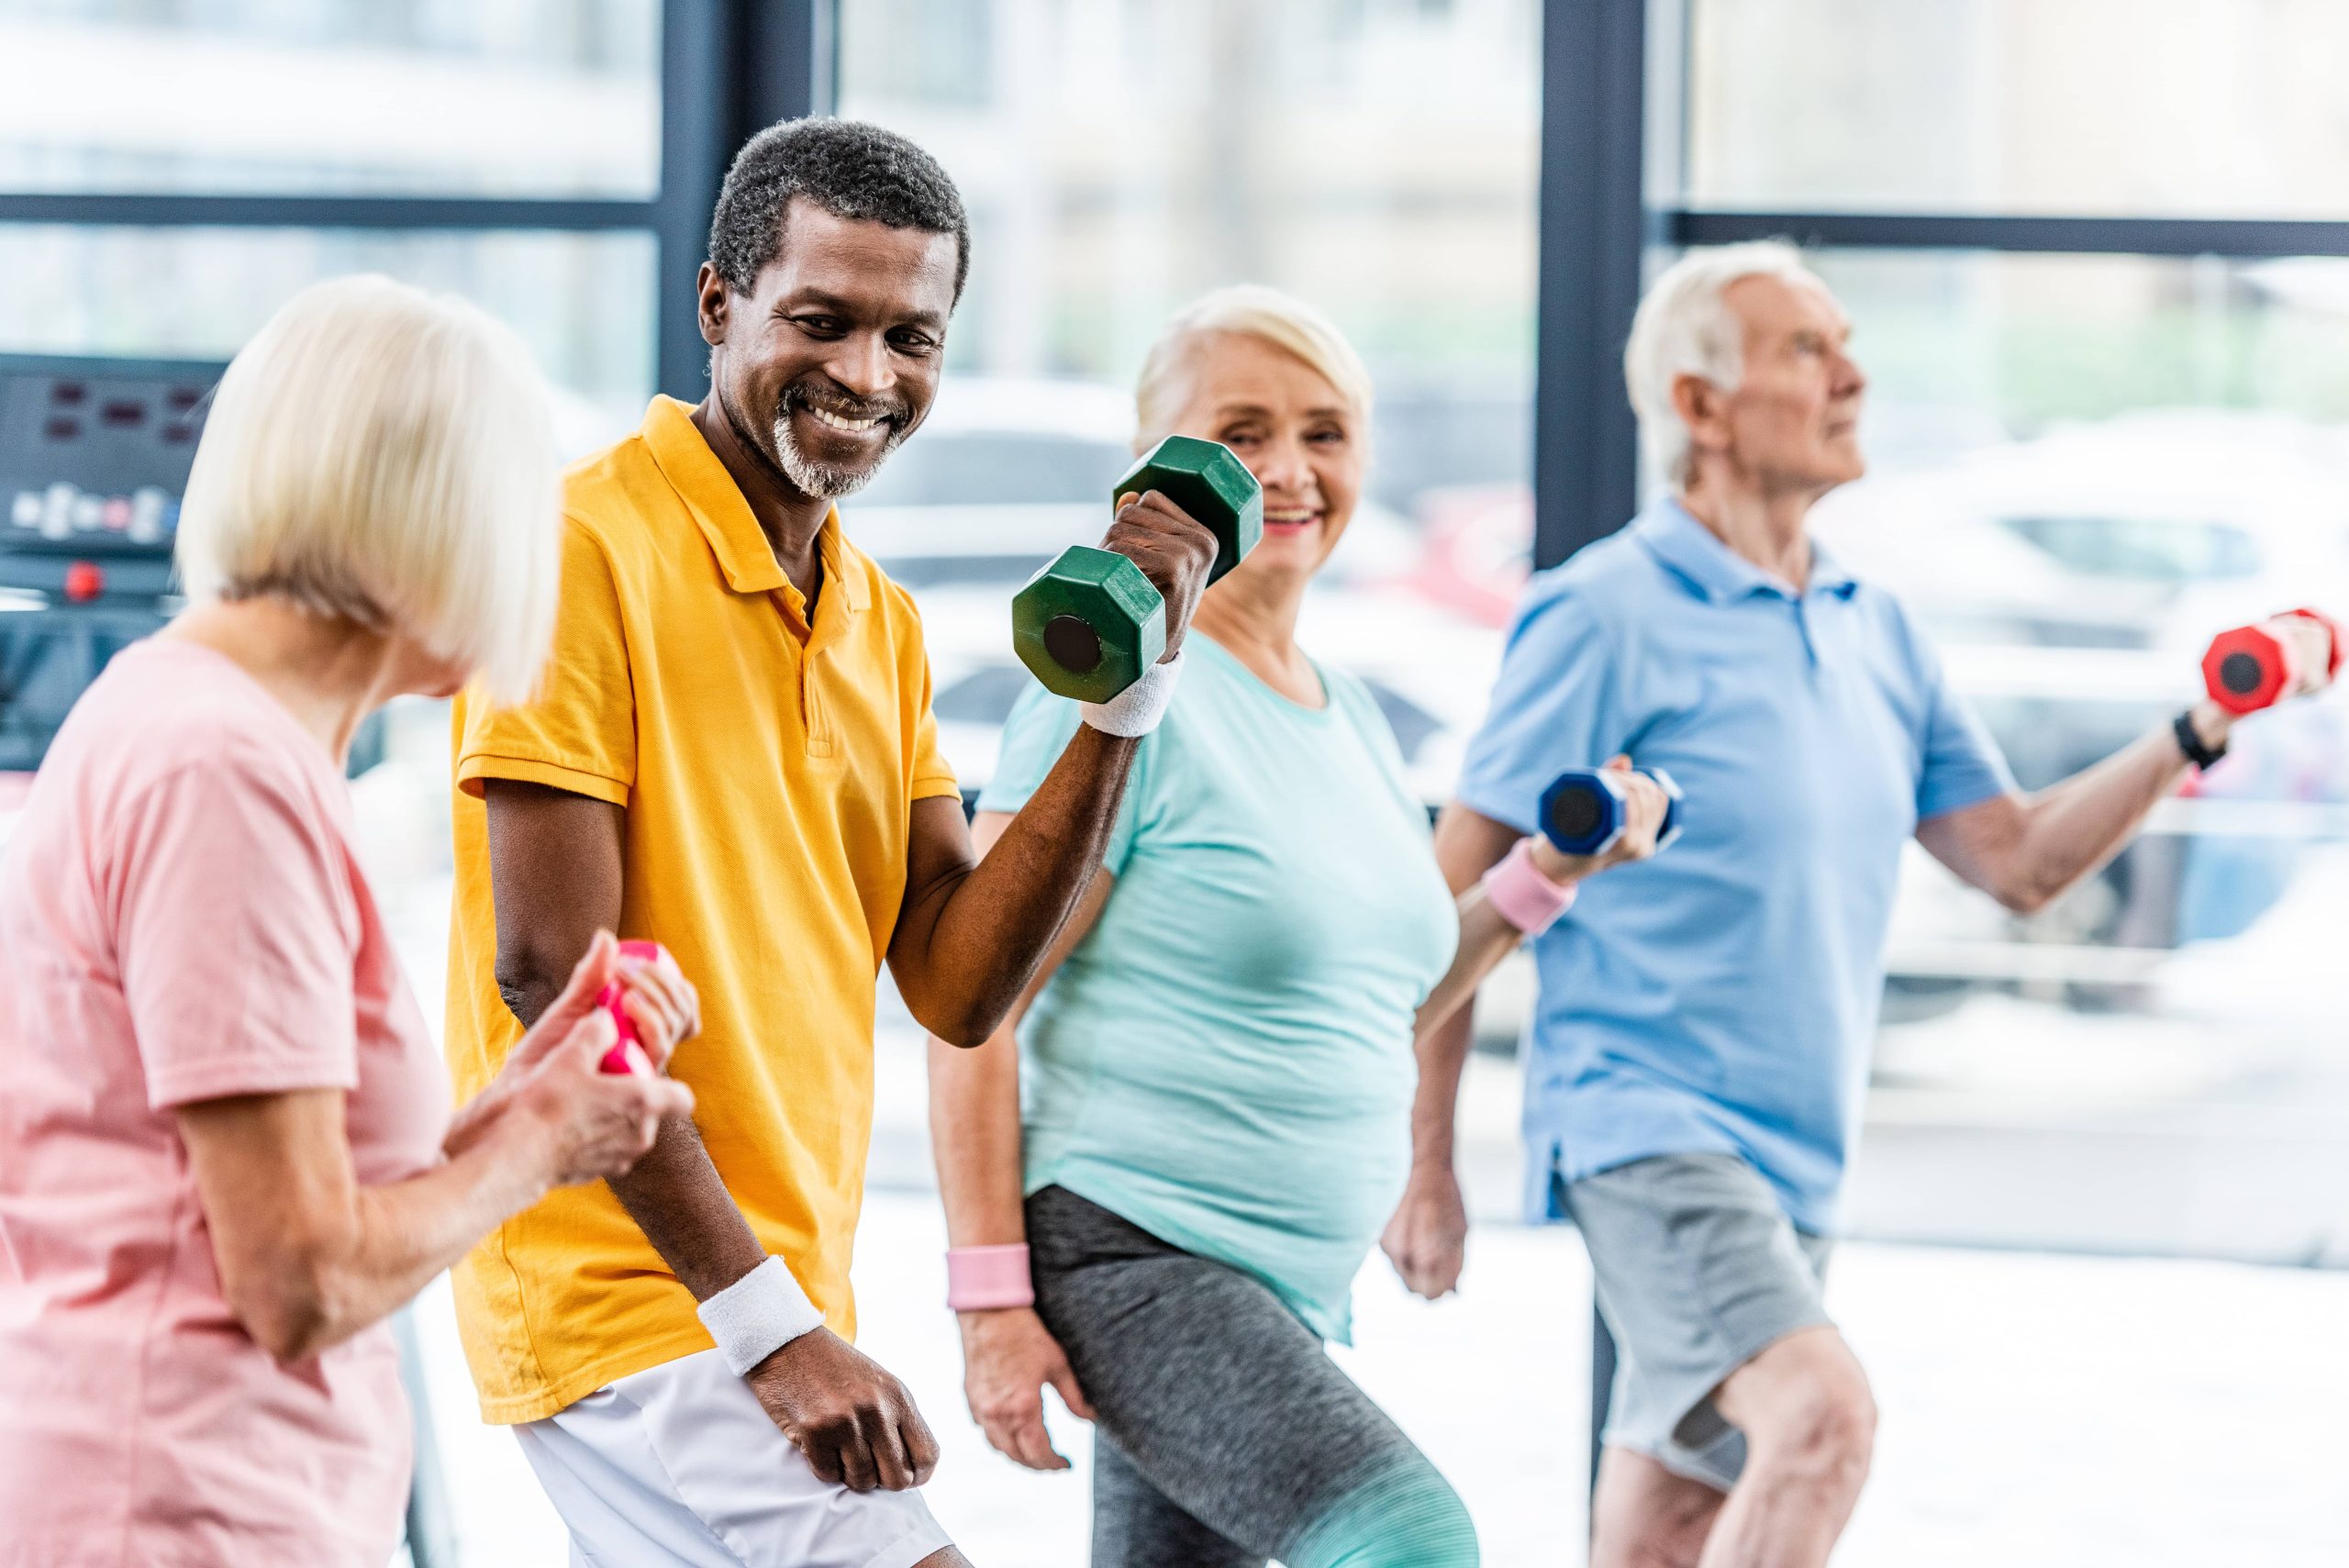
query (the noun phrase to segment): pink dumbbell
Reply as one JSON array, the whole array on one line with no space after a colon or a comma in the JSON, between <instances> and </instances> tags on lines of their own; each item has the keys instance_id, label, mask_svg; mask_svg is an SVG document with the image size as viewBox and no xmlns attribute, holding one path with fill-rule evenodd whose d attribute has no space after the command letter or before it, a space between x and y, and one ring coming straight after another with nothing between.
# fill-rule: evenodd
<instances>
[{"instance_id":1,"label":"pink dumbbell","mask_svg":"<svg viewBox=\"0 0 2349 1568\"><path fill-rule=\"evenodd\" d=\"M627 1049L640 1040L634 1022L622 1006L623 985L617 980L606 985L597 996L597 1005L607 1010L616 1027L618 1040L601 1060L600 1070L607 1073L629 1073L634 1072ZM655 962L662 951L656 942L631 940L619 942L620 955L648 962Z\"/></svg>"}]
</instances>

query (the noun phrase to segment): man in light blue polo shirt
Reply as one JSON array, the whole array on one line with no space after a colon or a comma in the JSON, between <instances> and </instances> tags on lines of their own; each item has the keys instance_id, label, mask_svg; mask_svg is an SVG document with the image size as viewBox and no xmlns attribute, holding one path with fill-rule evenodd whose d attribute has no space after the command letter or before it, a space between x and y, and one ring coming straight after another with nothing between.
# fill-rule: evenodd
<instances>
[{"instance_id":1,"label":"man in light blue polo shirt","mask_svg":"<svg viewBox=\"0 0 2349 1568\"><path fill-rule=\"evenodd\" d=\"M1884 976L1883 949L1903 845L1912 834L1961 876L2017 912L2036 910L2117 851L2188 769L2222 752L2231 717L2207 701L2076 778L2025 796L1896 600L1848 573L1805 532L1812 504L1864 471L1855 431L1865 381L1847 353L1848 322L1789 247L1751 244L1689 255L1657 280L1636 317L1625 363L1645 443L1673 488L1624 530L1534 579L1517 614L1492 704L1436 846L1450 883L1464 888L1534 827L1539 795L1557 773L1619 754L1669 772L1685 791L1685 833L1663 854L1586 884L1575 907L1535 943L1541 993L1528 1054L1525 1117L1535 1218L1572 1218L1583 1231L1620 1359L1593 1519L1595 1568L1675 1563L1801 1568L1824 1562L1856 1499L1870 1461L1875 1413L1864 1373L1821 1307L1820 1280L1861 1105ZM1451 1157L1452 1112L1468 1032L1465 1012L1422 1041L1415 1173L1386 1241L1408 1283L1433 1296L1457 1280L1464 1223Z\"/></svg>"}]
</instances>

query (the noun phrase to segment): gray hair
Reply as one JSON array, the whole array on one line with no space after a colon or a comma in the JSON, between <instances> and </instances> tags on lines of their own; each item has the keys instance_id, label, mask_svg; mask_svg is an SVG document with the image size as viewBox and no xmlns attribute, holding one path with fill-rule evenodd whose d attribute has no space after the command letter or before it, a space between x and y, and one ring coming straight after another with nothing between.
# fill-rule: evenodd
<instances>
[{"instance_id":1,"label":"gray hair","mask_svg":"<svg viewBox=\"0 0 2349 1568\"><path fill-rule=\"evenodd\" d=\"M1364 428L1361 439L1367 439L1373 400L1372 380L1360 356L1338 328L1321 312L1299 299L1263 284L1238 284L1214 290L1178 312L1149 351L1137 383L1138 452L1171 432L1190 394L1190 374L1196 352L1207 337L1227 334L1254 338L1291 355L1324 378Z\"/></svg>"},{"instance_id":2,"label":"gray hair","mask_svg":"<svg viewBox=\"0 0 2349 1568\"><path fill-rule=\"evenodd\" d=\"M178 569L192 603L272 596L414 640L433 655L462 664L501 701L527 699L550 651L562 548L557 454L549 397L521 339L474 306L371 274L315 283L283 306L232 361L217 390L186 488L175 546Z\"/></svg>"},{"instance_id":3,"label":"gray hair","mask_svg":"<svg viewBox=\"0 0 2349 1568\"><path fill-rule=\"evenodd\" d=\"M1743 377L1742 323L1724 301L1727 288L1746 277L1771 276L1820 285L1795 246L1781 240L1763 240L1691 250L1667 268L1647 291L1635 314L1624 356L1624 371L1631 402L1638 418L1642 446L1653 468L1676 487L1691 479L1690 437L1673 403L1673 384L1682 375L1696 375L1726 393L1736 391Z\"/></svg>"},{"instance_id":4,"label":"gray hair","mask_svg":"<svg viewBox=\"0 0 2349 1568\"><path fill-rule=\"evenodd\" d=\"M710 263L736 294L751 294L758 275L781 251L787 206L796 195L837 217L954 237L957 249L954 296L958 302L969 272L970 235L967 216L956 185L934 158L902 136L869 123L819 116L780 122L753 136L737 153L728 171L713 212L709 240Z\"/></svg>"}]
</instances>

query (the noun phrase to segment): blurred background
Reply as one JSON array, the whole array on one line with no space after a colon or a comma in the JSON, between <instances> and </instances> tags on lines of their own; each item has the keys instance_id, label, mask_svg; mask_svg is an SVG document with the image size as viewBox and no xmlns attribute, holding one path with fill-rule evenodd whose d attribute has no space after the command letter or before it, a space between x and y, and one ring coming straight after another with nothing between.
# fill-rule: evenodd
<instances>
[{"instance_id":1,"label":"blurred background","mask_svg":"<svg viewBox=\"0 0 2349 1568\"><path fill-rule=\"evenodd\" d=\"M58 356L151 361L197 385L295 288L367 269L470 295L522 330L558 389L565 442L581 453L631 429L651 393L701 394L690 286L724 161L752 129L785 114L833 110L904 130L945 161L973 211L974 261L935 416L844 518L924 606L948 750L967 787L985 782L999 722L1025 682L1005 634L1009 593L1063 544L1093 537L1131 434L1130 376L1167 315L1213 284L1263 280L1321 305L1364 351L1380 388L1374 494L1308 615L1307 644L1369 680L1430 804L1447 796L1523 577L1623 522L1643 490L1617 360L1641 280L1687 245L1779 234L1804 243L1856 321L1873 473L1824 505L1818 526L1859 570L1906 596L2030 786L2095 761L2191 698L2210 633L2291 604L2349 610L2349 14L2337 0L0 0L0 553L106 547L113 490L170 484L81 452L75 419L6 402ZM2349 1529L2339 1407L2349 1400L2349 1073L2338 947L2349 927L2349 727L2334 700L2263 720L2132 849L2043 917L2016 922L1916 853L1902 888L1850 1246L1831 1292L1886 1411L1877 1474L1839 1562L2337 1564ZM1461 1486L1497 1563L1580 1562L1590 1356L1587 1282L1573 1235L1518 1226L1515 1049L1531 976L1513 966L1488 988L1463 1118L1476 1235L1461 1298L1412 1303L1375 1257L1363 1275L1357 1369ZM859 1273L867 1348L906 1377L947 1445L934 1507L982 1564L1082 1561L1084 1430L1061 1419L1079 1477L1030 1476L988 1451L963 1412L925 1138L920 1039L885 998L879 1117ZM559 1562L562 1536L507 1439L478 1428L440 1291L415 1314L441 1491L419 1512L419 1562ZM380 890L436 1018L448 906L445 715L422 703L395 711L358 790ZM25 767L104 639L62 659L56 584L1 573L0 765Z\"/></svg>"}]
</instances>

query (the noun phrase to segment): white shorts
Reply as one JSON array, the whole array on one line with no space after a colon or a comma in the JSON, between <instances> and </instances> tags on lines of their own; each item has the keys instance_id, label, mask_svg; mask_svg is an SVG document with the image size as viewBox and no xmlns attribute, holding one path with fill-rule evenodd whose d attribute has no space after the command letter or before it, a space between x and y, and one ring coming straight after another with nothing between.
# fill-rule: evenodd
<instances>
[{"instance_id":1,"label":"white shorts","mask_svg":"<svg viewBox=\"0 0 2349 1568\"><path fill-rule=\"evenodd\" d=\"M572 1563L594 1568L678 1563L688 1568L910 1568L951 1543L917 1491L857 1493L818 1476L714 1349L624 1377L549 1418L514 1429L538 1479L572 1534Z\"/></svg>"}]
</instances>

